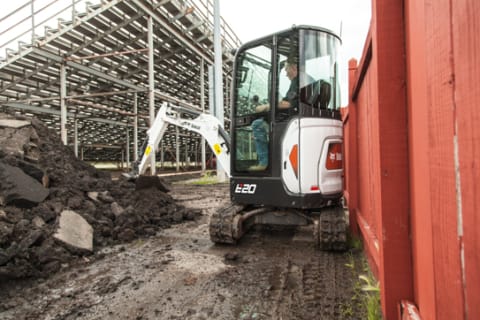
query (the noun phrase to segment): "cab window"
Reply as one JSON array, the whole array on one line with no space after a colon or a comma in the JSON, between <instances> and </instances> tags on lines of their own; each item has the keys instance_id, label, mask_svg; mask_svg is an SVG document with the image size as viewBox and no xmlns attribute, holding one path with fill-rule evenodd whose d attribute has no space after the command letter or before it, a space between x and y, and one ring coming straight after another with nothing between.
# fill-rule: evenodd
<instances>
[{"instance_id":1,"label":"cab window","mask_svg":"<svg viewBox=\"0 0 480 320\"><path fill-rule=\"evenodd\" d=\"M268 159L270 135L270 115L269 108L259 112L258 106L270 106L270 91L272 72L272 55L271 42L248 48L238 54L235 81L235 96L236 105L234 106L235 120L235 131L232 138L236 141L235 160L235 170L240 171L264 171L268 168L269 159Z\"/></svg>"}]
</instances>

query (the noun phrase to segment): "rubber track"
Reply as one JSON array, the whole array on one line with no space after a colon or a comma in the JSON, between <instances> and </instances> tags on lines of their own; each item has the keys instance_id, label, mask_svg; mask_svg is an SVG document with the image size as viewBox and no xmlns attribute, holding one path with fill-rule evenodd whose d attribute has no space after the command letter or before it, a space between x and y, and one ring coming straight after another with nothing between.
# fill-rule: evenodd
<instances>
[{"instance_id":1,"label":"rubber track","mask_svg":"<svg viewBox=\"0 0 480 320\"><path fill-rule=\"evenodd\" d=\"M237 214L243 210L244 206L238 205L233 205L231 204L228 206L220 209L213 213L210 219L209 228L210 237L211 241L215 243L230 244L235 244L237 239L233 239L233 220L236 214Z\"/></svg>"},{"instance_id":2,"label":"rubber track","mask_svg":"<svg viewBox=\"0 0 480 320\"><path fill-rule=\"evenodd\" d=\"M319 226L318 241L320 249L326 251L345 251L347 248L347 228L345 219L345 215L342 207L334 207L323 210L320 216Z\"/></svg>"}]
</instances>

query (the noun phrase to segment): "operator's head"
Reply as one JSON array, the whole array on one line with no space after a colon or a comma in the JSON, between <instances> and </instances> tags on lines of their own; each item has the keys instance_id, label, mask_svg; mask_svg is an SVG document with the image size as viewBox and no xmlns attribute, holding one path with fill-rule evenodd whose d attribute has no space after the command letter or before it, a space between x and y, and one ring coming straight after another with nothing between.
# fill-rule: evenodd
<instances>
[{"instance_id":1,"label":"operator's head","mask_svg":"<svg viewBox=\"0 0 480 320\"><path fill-rule=\"evenodd\" d=\"M290 56L285 62L284 66L286 73L286 74L290 81L291 80L297 77L298 73L298 64L297 60L295 56Z\"/></svg>"}]
</instances>

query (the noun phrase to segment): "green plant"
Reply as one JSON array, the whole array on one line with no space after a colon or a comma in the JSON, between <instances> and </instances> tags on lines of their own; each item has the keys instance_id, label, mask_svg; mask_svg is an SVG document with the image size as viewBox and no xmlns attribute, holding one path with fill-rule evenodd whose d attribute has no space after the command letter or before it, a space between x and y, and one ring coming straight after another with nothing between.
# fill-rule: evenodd
<instances>
[{"instance_id":1,"label":"green plant","mask_svg":"<svg viewBox=\"0 0 480 320\"><path fill-rule=\"evenodd\" d=\"M350 234L349 232L347 235L347 242L348 248L356 250L360 250L359 251L363 249L363 243L361 239L361 238L358 237Z\"/></svg>"},{"instance_id":2,"label":"green plant","mask_svg":"<svg viewBox=\"0 0 480 320\"><path fill-rule=\"evenodd\" d=\"M381 309L380 292L379 283L373 276L371 272L366 275L360 275L359 278L363 283L361 290L366 293L363 298L363 304L367 312L367 320L378 320L382 319Z\"/></svg>"},{"instance_id":3,"label":"green plant","mask_svg":"<svg viewBox=\"0 0 480 320\"><path fill-rule=\"evenodd\" d=\"M251 320L260 319L260 314L257 312L255 307L248 305L245 306L244 305L240 314L240 319L243 320Z\"/></svg>"},{"instance_id":4,"label":"green plant","mask_svg":"<svg viewBox=\"0 0 480 320\"><path fill-rule=\"evenodd\" d=\"M351 252L348 252L349 259L348 257L349 262L344 265L349 268L353 271L355 271L355 260Z\"/></svg>"},{"instance_id":5,"label":"green plant","mask_svg":"<svg viewBox=\"0 0 480 320\"><path fill-rule=\"evenodd\" d=\"M218 182L217 176L215 175L213 171L206 171L203 175L203 176L198 179L192 180L188 182L188 184L197 185L202 185L217 184Z\"/></svg>"},{"instance_id":6,"label":"green plant","mask_svg":"<svg viewBox=\"0 0 480 320\"><path fill-rule=\"evenodd\" d=\"M353 282L353 293L348 303L342 304L341 311L342 319L350 319L354 316L360 316L355 313L362 312L362 319L364 318L370 320L382 320L379 282L374 277L365 258L362 258L359 262L355 257L359 255L352 251L348 252L348 253L348 262L344 265L349 268L353 273L358 275L358 280Z\"/></svg>"},{"instance_id":7,"label":"green plant","mask_svg":"<svg viewBox=\"0 0 480 320\"><path fill-rule=\"evenodd\" d=\"M352 317L354 313L352 304L342 304L340 310L341 308L341 315L343 319L347 319Z\"/></svg>"}]
</instances>

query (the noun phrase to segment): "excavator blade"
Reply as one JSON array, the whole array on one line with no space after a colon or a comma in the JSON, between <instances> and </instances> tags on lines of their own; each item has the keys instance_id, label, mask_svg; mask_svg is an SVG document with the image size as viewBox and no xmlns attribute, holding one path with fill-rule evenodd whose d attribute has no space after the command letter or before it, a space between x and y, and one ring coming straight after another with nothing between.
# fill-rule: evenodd
<instances>
[{"instance_id":1,"label":"excavator blade","mask_svg":"<svg viewBox=\"0 0 480 320\"><path fill-rule=\"evenodd\" d=\"M129 173L124 172L124 173L120 174L129 181L134 181L138 178L138 174L137 174L133 172L127 172Z\"/></svg>"},{"instance_id":2,"label":"excavator blade","mask_svg":"<svg viewBox=\"0 0 480 320\"><path fill-rule=\"evenodd\" d=\"M139 176L138 176L135 182L135 189L138 190L150 188L155 188L163 192L167 193L171 191L171 189L170 185L161 178L157 176L149 176L141 175Z\"/></svg>"}]
</instances>

